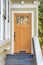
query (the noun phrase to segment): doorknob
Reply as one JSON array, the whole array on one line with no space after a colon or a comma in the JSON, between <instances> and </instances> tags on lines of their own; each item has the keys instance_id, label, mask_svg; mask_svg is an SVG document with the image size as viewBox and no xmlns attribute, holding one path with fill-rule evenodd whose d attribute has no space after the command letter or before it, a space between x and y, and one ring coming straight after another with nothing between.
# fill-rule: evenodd
<instances>
[{"instance_id":1,"label":"doorknob","mask_svg":"<svg viewBox=\"0 0 43 65\"><path fill-rule=\"evenodd\" d=\"M14 42L16 39L16 32L14 32Z\"/></svg>"}]
</instances>

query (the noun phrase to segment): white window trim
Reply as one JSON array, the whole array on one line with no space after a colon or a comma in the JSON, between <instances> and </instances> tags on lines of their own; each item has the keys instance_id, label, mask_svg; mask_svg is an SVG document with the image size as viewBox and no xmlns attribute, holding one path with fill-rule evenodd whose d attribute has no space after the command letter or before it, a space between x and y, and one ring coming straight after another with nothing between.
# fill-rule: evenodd
<instances>
[{"instance_id":1,"label":"white window trim","mask_svg":"<svg viewBox=\"0 0 43 65\"><path fill-rule=\"evenodd\" d=\"M12 34L11 34L12 36L11 36L12 38L11 38L11 54L13 54L14 53L14 15L15 13L31 13L32 14L32 38L34 36L34 11L12 11ZM33 49L32 52L33 52ZM33 48L31 47L31 48ZM32 45L31 46L32 46Z\"/></svg>"}]
</instances>

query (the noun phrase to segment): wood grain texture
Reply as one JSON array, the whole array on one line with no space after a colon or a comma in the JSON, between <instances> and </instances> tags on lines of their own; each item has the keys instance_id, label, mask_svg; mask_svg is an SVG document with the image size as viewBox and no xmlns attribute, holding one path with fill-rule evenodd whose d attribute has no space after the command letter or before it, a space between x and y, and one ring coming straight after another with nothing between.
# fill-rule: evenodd
<instances>
[{"instance_id":1,"label":"wood grain texture","mask_svg":"<svg viewBox=\"0 0 43 65\"><path fill-rule=\"evenodd\" d=\"M19 53L19 51L26 51L26 53L31 53L31 47L32 35L32 30L31 26L32 28L31 22L32 24L31 19L32 21L31 17L32 19L31 14L23 14L19 13L21 14L14 14L14 31L16 34L15 40L14 43L14 53ZM28 20L29 24L17 24L16 21L16 17L19 16L25 16L23 17L28 16Z\"/></svg>"}]
</instances>

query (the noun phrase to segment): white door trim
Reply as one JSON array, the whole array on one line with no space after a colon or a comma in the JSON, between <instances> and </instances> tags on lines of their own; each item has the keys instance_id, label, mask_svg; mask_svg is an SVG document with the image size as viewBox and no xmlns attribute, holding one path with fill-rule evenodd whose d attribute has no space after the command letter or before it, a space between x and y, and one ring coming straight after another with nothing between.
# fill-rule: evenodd
<instances>
[{"instance_id":1,"label":"white door trim","mask_svg":"<svg viewBox=\"0 0 43 65\"><path fill-rule=\"evenodd\" d=\"M15 4L17 5L13 4L9 6L11 7L9 8L37 8L37 4L22 4L24 5L20 4Z\"/></svg>"},{"instance_id":2,"label":"white door trim","mask_svg":"<svg viewBox=\"0 0 43 65\"><path fill-rule=\"evenodd\" d=\"M11 34L12 36L11 36L12 38L11 38L11 54L13 54L14 53L14 15L15 13L31 13L32 14L32 38L34 36L34 11L12 11L12 34ZM32 46L32 45L31 46ZM32 47L31 47L32 48Z\"/></svg>"}]
</instances>

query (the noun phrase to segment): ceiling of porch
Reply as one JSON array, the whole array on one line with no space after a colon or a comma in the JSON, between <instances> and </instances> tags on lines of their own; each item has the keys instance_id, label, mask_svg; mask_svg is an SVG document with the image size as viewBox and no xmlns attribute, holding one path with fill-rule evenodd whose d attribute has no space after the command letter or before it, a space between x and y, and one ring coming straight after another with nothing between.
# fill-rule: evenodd
<instances>
[{"instance_id":1,"label":"ceiling of porch","mask_svg":"<svg viewBox=\"0 0 43 65\"><path fill-rule=\"evenodd\" d=\"M14 3L15 4L20 4L22 2L20 1L24 1L25 4L32 3L34 2L34 0L11 0L12 4Z\"/></svg>"}]
</instances>

